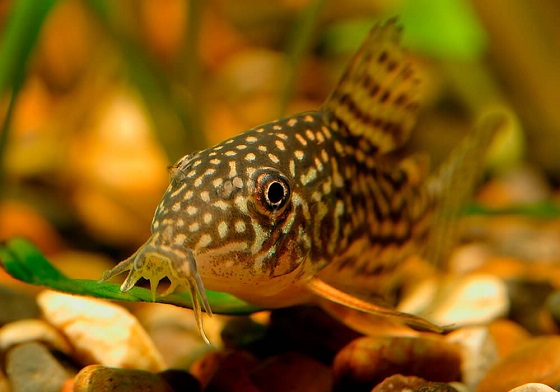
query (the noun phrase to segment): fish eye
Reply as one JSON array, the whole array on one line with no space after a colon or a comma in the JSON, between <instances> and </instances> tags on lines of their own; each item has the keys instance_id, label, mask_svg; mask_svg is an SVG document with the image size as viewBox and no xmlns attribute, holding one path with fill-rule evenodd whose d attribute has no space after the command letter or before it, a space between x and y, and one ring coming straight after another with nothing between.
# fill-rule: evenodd
<instances>
[{"instance_id":1,"label":"fish eye","mask_svg":"<svg viewBox=\"0 0 560 392\"><path fill-rule=\"evenodd\" d=\"M261 208L265 212L279 212L287 203L290 197L291 192L288 180L284 175L276 171L261 173L257 178L256 185L256 199Z\"/></svg>"}]
</instances>

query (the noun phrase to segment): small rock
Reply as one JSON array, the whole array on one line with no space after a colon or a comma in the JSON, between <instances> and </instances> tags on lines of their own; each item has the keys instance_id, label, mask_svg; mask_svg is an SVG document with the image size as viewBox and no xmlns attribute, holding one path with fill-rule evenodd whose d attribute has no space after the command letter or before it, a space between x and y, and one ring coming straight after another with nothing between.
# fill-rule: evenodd
<instances>
[{"instance_id":1,"label":"small rock","mask_svg":"<svg viewBox=\"0 0 560 392\"><path fill-rule=\"evenodd\" d=\"M508 293L510 298L511 307L508 318L520 324L531 333L536 334L542 334L539 317L539 312L545 302L546 303L548 296L553 292L553 288L549 282L541 281L534 281L525 279L507 280Z\"/></svg>"},{"instance_id":2,"label":"small rock","mask_svg":"<svg viewBox=\"0 0 560 392\"><path fill-rule=\"evenodd\" d=\"M506 391L526 383L534 382L546 384L554 387L560 385L560 336L543 336L533 338L522 345L491 368L475 390L478 392L483 392Z\"/></svg>"},{"instance_id":3,"label":"small rock","mask_svg":"<svg viewBox=\"0 0 560 392\"><path fill-rule=\"evenodd\" d=\"M60 391L65 382L70 376L63 367L48 350L44 345L34 342L20 344L8 351L6 362L6 370L13 392L24 392L33 391L56 392Z\"/></svg>"},{"instance_id":4,"label":"small rock","mask_svg":"<svg viewBox=\"0 0 560 392\"><path fill-rule=\"evenodd\" d=\"M201 387L200 383L193 375L188 372L183 370L173 369L169 369L162 372L158 373L159 377L166 381L173 390L174 391L182 391L197 392L201 391Z\"/></svg>"},{"instance_id":5,"label":"small rock","mask_svg":"<svg viewBox=\"0 0 560 392\"><path fill-rule=\"evenodd\" d=\"M9 323L0 328L0 351L4 352L13 346L26 342L35 341L39 341L47 345L52 348L69 355L72 349L63 336L53 326L42 320L36 319L26 319Z\"/></svg>"},{"instance_id":6,"label":"small rock","mask_svg":"<svg viewBox=\"0 0 560 392\"><path fill-rule=\"evenodd\" d=\"M49 291L44 291L39 294L37 299L46 319L63 333L75 350L75 359L84 365L96 363L107 366L139 369L158 372L165 368L165 363L144 329L130 313L120 306L97 299L75 296Z\"/></svg>"},{"instance_id":7,"label":"small rock","mask_svg":"<svg viewBox=\"0 0 560 392\"><path fill-rule=\"evenodd\" d=\"M449 276L437 281L429 280L412 289L398 306L398 310L418 315L427 319L437 325L452 325L458 327L468 325L487 323L506 314L509 307L506 285L501 280L490 275L473 273L465 276ZM426 298L421 301L417 298L419 293ZM431 290L424 285L436 285ZM428 307L418 308L422 305Z\"/></svg>"},{"instance_id":8,"label":"small rock","mask_svg":"<svg viewBox=\"0 0 560 392\"><path fill-rule=\"evenodd\" d=\"M488 326L490 334L495 343L499 358L503 358L516 349L523 343L530 339L531 337L530 333L520 325L508 319L500 319L493 322Z\"/></svg>"},{"instance_id":9,"label":"small rock","mask_svg":"<svg viewBox=\"0 0 560 392\"><path fill-rule=\"evenodd\" d=\"M411 375L421 377L431 381L451 382L460 378L461 350L454 344L449 343L438 337L364 337L355 340L342 349L334 359L333 367L336 383L342 389L373 387L387 377L396 374Z\"/></svg>"},{"instance_id":10,"label":"small rock","mask_svg":"<svg viewBox=\"0 0 560 392\"><path fill-rule=\"evenodd\" d=\"M250 377L254 384L263 391L272 392L281 392L285 391L298 392L330 392L333 388L334 381L331 369L326 365L306 355L293 352L278 355L270 358L256 368L250 373Z\"/></svg>"},{"instance_id":11,"label":"small rock","mask_svg":"<svg viewBox=\"0 0 560 392\"><path fill-rule=\"evenodd\" d=\"M249 376L250 372L257 366L258 360L251 354L245 351L237 350L229 350L220 352L211 352L195 362L191 367L190 371L201 383L203 390L207 390L215 392L223 391L226 392L259 392L259 390L252 381Z\"/></svg>"},{"instance_id":12,"label":"small rock","mask_svg":"<svg viewBox=\"0 0 560 392\"><path fill-rule=\"evenodd\" d=\"M461 349L461 365L462 381L471 391L477 385L487 372L490 367L496 363L498 359L498 355L495 343L490 335L487 327L476 327L464 327L454 331L445 337L445 340L450 343L457 344Z\"/></svg>"},{"instance_id":13,"label":"small rock","mask_svg":"<svg viewBox=\"0 0 560 392\"><path fill-rule=\"evenodd\" d=\"M3 325L13 321L38 317L40 315L40 311L33 297L28 294L10 289L4 286L0 286L0 325Z\"/></svg>"},{"instance_id":14,"label":"small rock","mask_svg":"<svg viewBox=\"0 0 560 392\"><path fill-rule=\"evenodd\" d=\"M164 392L173 392L169 384L157 375L143 370L125 369L106 367L99 365L91 365L82 369L76 376L74 380L73 391L76 392L117 392L121 391ZM182 389L186 392L190 392L191 390L187 389ZM194 392L198 389L193 389Z\"/></svg>"},{"instance_id":15,"label":"small rock","mask_svg":"<svg viewBox=\"0 0 560 392\"><path fill-rule=\"evenodd\" d=\"M409 390L414 390L427 382L427 381L421 378L413 376L404 376L400 374L396 374L385 379L380 383L375 386L371 392L397 392Z\"/></svg>"},{"instance_id":16,"label":"small rock","mask_svg":"<svg viewBox=\"0 0 560 392\"><path fill-rule=\"evenodd\" d=\"M537 383L528 383L512 389L508 392L557 392L556 390L545 384Z\"/></svg>"}]
</instances>

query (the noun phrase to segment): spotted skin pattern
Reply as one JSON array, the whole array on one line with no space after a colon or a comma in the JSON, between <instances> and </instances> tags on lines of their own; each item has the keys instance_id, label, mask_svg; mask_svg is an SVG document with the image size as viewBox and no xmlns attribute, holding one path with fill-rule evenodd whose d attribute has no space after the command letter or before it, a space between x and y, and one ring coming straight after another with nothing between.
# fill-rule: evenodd
<instances>
[{"instance_id":1,"label":"spotted skin pattern","mask_svg":"<svg viewBox=\"0 0 560 392\"><path fill-rule=\"evenodd\" d=\"M208 149L183 157L170 170L171 180L152 221L152 236L135 254L104 275L108 279L124 271L130 271L120 290L128 290L142 277L151 281L154 294L160 279L168 277L171 283L168 293L183 285L190 290L194 300L195 315L202 332L201 309L211 312L203 289L228 292L253 304L272 308L312 302L316 294L309 283L317 280L342 289L350 285L357 289L382 296L390 289L391 275L407 256L421 251L426 244L429 226L436 198L420 162L413 157L402 160L394 158L391 153L406 141L419 107L419 80L399 44L401 31L393 20L374 28L350 64L334 92L320 110L296 115L257 127Z\"/></svg>"}]
</instances>

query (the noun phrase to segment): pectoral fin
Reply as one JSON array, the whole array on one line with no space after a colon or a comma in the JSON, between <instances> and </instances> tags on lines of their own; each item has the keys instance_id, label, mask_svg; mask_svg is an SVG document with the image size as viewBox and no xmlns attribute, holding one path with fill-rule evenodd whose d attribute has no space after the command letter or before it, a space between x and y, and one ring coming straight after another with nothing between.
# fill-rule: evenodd
<instances>
[{"instance_id":1,"label":"pectoral fin","mask_svg":"<svg viewBox=\"0 0 560 392\"><path fill-rule=\"evenodd\" d=\"M444 332L444 328L436 325L420 317L410 314L401 312L386 306L376 304L369 300L365 300L340 290L317 278L315 278L308 282L308 287L313 293L322 298L335 303L357 311L398 321L420 331L426 331L440 333ZM330 313L336 313L337 307L323 306Z\"/></svg>"}]
</instances>

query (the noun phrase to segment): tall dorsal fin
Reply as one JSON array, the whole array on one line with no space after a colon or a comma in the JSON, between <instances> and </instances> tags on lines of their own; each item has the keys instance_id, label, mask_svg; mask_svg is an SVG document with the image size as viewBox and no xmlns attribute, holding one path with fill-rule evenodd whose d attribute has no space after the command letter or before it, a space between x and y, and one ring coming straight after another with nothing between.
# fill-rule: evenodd
<instances>
[{"instance_id":1,"label":"tall dorsal fin","mask_svg":"<svg viewBox=\"0 0 560 392\"><path fill-rule=\"evenodd\" d=\"M372 29L364 43L350 63L334 91L323 107L342 132L347 132L352 136L366 138L379 153L385 153L399 147L408 139L410 131L415 122L420 96L419 80L410 62L400 45L401 29L397 24L396 19L392 19L382 25L378 24Z\"/></svg>"}]
</instances>

